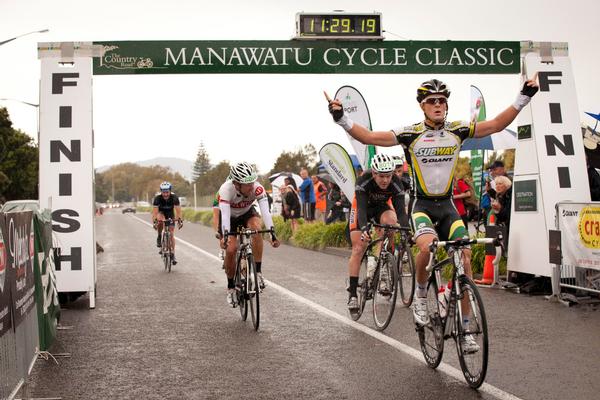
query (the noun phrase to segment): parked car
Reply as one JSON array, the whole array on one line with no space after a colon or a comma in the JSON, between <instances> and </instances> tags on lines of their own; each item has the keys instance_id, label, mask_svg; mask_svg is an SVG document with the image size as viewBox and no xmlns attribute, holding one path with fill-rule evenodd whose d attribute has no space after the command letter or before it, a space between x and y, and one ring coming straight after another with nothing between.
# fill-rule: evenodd
<instances>
[{"instance_id":1,"label":"parked car","mask_svg":"<svg viewBox=\"0 0 600 400\"><path fill-rule=\"evenodd\" d=\"M134 213L134 214L136 213L136 209L133 207L125 207L127 208L123 208L122 212L123 214L128 213Z\"/></svg>"}]
</instances>

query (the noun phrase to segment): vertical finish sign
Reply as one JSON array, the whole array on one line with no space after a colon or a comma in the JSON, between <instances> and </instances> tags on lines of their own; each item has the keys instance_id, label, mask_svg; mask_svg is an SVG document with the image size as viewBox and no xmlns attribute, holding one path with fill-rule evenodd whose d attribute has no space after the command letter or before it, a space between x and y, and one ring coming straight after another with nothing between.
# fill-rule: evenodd
<instances>
[{"instance_id":1,"label":"vertical finish sign","mask_svg":"<svg viewBox=\"0 0 600 400\"><path fill-rule=\"evenodd\" d=\"M92 61L91 57L71 58L72 63L61 64L59 57L41 57L40 118L40 136L39 140L40 160L40 206L52 209L52 227L60 242L61 254L56 263L56 275L58 292L84 291L90 293L90 306L93 307L95 276L93 168L92 95Z\"/></svg>"}]
</instances>

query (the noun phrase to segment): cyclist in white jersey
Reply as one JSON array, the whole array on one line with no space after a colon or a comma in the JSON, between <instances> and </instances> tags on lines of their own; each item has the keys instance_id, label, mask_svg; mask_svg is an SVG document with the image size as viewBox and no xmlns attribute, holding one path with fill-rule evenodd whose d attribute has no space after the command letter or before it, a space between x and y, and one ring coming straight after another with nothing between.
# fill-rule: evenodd
<instances>
[{"instance_id":1,"label":"cyclist in white jersey","mask_svg":"<svg viewBox=\"0 0 600 400\"><path fill-rule=\"evenodd\" d=\"M412 168L414 204L412 210L412 221L415 232L415 240L419 250L416 260L417 271L416 275L417 287L413 304L413 315L416 323L422 325L427 323L427 309L426 292L427 276L426 267L429 261L429 245L439 234L441 240L458 238L467 235L466 229L451 200L453 177L458 160L460 148L463 140L470 137L484 137L505 129L516 117L522 108L526 106L538 90L538 86L534 78L525 82L514 103L491 120L478 122L450 122L446 121L450 91L444 83L436 79L432 79L421 84L417 91L417 100L424 114L424 121L414 125L389 131L372 132L360 125L355 123L344 113L341 101L337 99L332 100L324 93L329 103L329 110L335 122L342 127L355 139L362 143L383 146L402 145ZM464 339L464 347L472 351L478 351L478 344L468 335ZM470 251L464 251L464 260L465 272L471 277ZM463 323L468 324L469 317L467 312Z\"/></svg>"},{"instance_id":2,"label":"cyclist in white jersey","mask_svg":"<svg viewBox=\"0 0 600 400\"><path fill-rule=\"evenodd\" d=\"M241 162L230 167L230 179L221 185L218 194L219 200L220 218L221 248L226 249L224 265L228 283L227 301L230 305L234 306L235 292L234 278L235 274L235 256L237 248L237 240L235 236L227 237L223 234L230 232L234 232L240 227L245 227L259 231L262 227L262 221L254 206L255 199L259 206L266 229L273 228L272 216L269 210L268 198L264 187L258 182L256 173L251 165L245 162ZM262 262L263 243L261 235L252 235L252 246L260 288L264 289L265 285L261 270ZM280 244L273 231L270 239L271 245L276 248Z\"/></svg>"}]
</instances>

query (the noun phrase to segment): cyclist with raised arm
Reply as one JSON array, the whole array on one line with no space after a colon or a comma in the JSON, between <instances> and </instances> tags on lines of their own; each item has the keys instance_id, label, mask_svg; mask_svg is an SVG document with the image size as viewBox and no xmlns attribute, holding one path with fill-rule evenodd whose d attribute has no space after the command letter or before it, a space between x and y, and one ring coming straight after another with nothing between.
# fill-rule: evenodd
<instances>
[{"instance_id":1,"label":"cyclist with raised arm","mask_svg":"<svg viewBox=\"0 0 600 400\"><path fill-rule=\"evenodd\" d=\"M359 309L357 293L360 267L360 263L370 239L368 228L368 222L373 219L380 224L396 225L399 221L402 226L408 226L408 220L404 205L404 191L401 180L394 174L395 164L391 157L385 154L378 154L371 160L371 169L366 171L357 179L355 187L355 196L353 200L349 220L350 237L352 248L349 264L349 290L348 310L356 313ZM381 283L385 285L385 279Z\"/></svg>"},{"instance_id":2,"label":"cyclist with raised arm","mask_svg":"<svg viewBox=\"0 0 600 400\"><path fill-rule=\"evenodd\" d=\"M219 232L222 234L221 247L226 250L224 263L227 277L227 301L229 305L235 306L235 285L234 281L235 271L235 257L237 249L237 240L235 236L227 237L227 233L236 231L240 226L254 230L261 230L263 220L267 229L274 229L265 188L257 180L257 175L252 166L246 162L241 162L231 166L229 180L222 184L219 190L220 228ZM258 278L260 288L264 289L265 285L261 270L262 263L263 241L261 235L252 235L252 248L255 259ZM270 239L271 245L276 248L280 244L273 230ZM257 201L262 215L262 220L254 206L254 201Z\"/></svg>"},{"instance_id":3,"label":"cyclist with raised arm","mask_svg":"<svg viewBox=\"0 0 600 400\"><path fill-rule=\"evenodd\" d=\"M155 197L153 201L152 219L154 228L158 230L158 234L156 242L157 247L161 247L161 236L164 225L164 221L168 219L176 220L178 224L179 228L181 228L183 224L181 217L182 212L179 199L172 191L172 186L169 182L165 181L160 184L160 194ZM172 264L177 264L175 256L175 238L174 225L170 225L169 229L171 233L172 241Z\"/></svg>"},{"instance_id":4,"label":"cyclist with raised arm","mask_svg":"<svg viewBox=\"0 0 600 400\"><path fill-rule=\"evenodd\" d=\"M538 90L538 86L534 79L525 82L514 103L491 120L478 122L447 121L449 90L446 84L436 79L431 79L421 84L417 91L417 100L424 114L424 121L404 128L397 128L390 131L370 132L367 128L355 123L344 113L341 101L336 99L332 100L326 95L334 121L341 126L354 138L362 143L383 146L402 145L410 163L413 177L413 190L415 199L412 211L412 220L415 231L415 240L419 250L416 260L416 279L417 287L413 304L413 314L416 324L423 325L428 322L426 293L427 277L426 267L429 260L429 246L438 235L443 240L452 240L461 238L467 235L466 229L452 202L452 183L462 141L470 137L484 137L505 129L516 117L522 108L526 106ZM478 346L471 336L465 336L463 346L471 351L478 351ZM472 276L470 261L470 251L465 251L463 261L466 275ZM467 311L463 324L468 325L470 318Z\"/></svg>"}]
</instances>

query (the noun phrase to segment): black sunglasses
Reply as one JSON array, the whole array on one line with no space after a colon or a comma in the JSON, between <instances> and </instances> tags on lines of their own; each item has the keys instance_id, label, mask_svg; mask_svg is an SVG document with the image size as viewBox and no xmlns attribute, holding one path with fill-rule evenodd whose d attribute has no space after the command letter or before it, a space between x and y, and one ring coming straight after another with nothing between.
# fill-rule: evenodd
<instances>
[{"instance_id":1,"label":"black sunglasses","mask_svg":"<svg viewBox=\"0 0 600 400\"><path fill-rule=\"evenodd\" d=\"M431 98L426 98L423 102L430 105L441 104L447 104L447 98L443 97L429 97Z\"/></svg>"}]
</instances>

